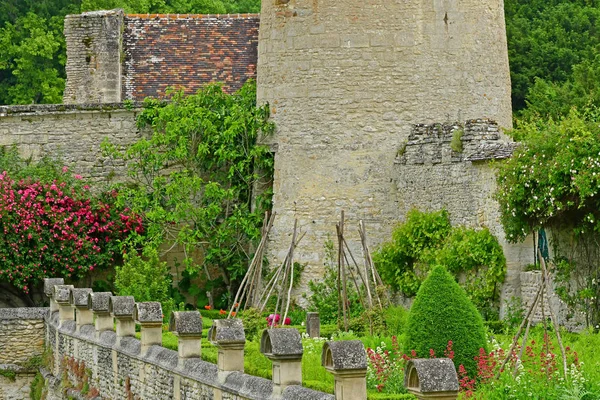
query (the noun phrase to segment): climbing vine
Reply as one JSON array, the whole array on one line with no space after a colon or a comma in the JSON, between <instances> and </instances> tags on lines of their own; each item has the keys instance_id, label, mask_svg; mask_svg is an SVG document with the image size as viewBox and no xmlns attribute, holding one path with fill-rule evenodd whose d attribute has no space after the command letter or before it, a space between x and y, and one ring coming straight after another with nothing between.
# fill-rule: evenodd
<instances>
[{"instance_id":1,"label":"climbing vine","mask_svg":"<svg viewBox=\"0 0 600 400\"><path fill-rule=\"evenodd\" d=\"M496 307L499 294L499 288L506 274L506 262L503 251L496 238L486 229L477 230L464 227L452 227L448 212L444 210L429 213L413 210L407 214L407 220L394 230L391 241L384 243L378 251L374 253L374 261L383 279L404 296L411 297L415 295L430 269L436 265L444 265L463 286L471 299L481 311L487 311Z\"/></svg>"},{"instance_id":2,"label":"climbing vine","mask_svg":"<svg viewBox=\"0 0 600 400\"><path fill-rule=\"evenodd\" d=\"M530 232L545 227L561 233L553 236L555 276L559 283L559 294L571 305L585 311L588 315L588 324L598 319L598 298L600 294L599 272L596 266L600 260L600 172L600 110L592 105L581 112L574 109L565 117L558 120L537 118L522 121L512 133L515 139L522 141L514 156L499 166L497 179L498 185L497 197L501 208L501 219L508 239L513 242L522 241ZM597 315L590 319L589 312Z\"/></svg>"},{"instance_id":3,"label":"climbing vine","mask_svg":"<svg viewBox=\"0 0 600 400\"><path fill-rule=\"evenodd\" d=\"M157 248L163 243L177 243L185 249L184 267L187 278L203 274L206 279L219 281L232 292L236 280L245 273L250 256L250 243L259 237L264 212L269 206L271 194L269 189L256 194L255 187L272 179L273 159L268 147L259 143L259 135L270 135L275 127L269 120L269 106L256 107L256 84L248 81L239 91L232 95L225 93L218 84L208 85L196 94L187 96L180 92L173 93L169 101L146 99L143 110L138 119L139 128L151 128L150 134L125 149L119 149L109 143L103 143L106 154L127 161L131 183L119 186L119 201L144 217L148 235L140 245ZM199 289L190 286L191 295L202 294ZM200 253L199 257L191 257L194 252Z\"/></svg>"}]
</instances>

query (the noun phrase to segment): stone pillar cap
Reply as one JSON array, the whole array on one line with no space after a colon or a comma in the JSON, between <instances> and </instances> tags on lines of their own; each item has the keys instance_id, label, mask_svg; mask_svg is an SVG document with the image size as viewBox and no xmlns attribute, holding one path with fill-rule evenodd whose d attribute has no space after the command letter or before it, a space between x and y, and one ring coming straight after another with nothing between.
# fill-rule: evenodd
<instances>
[{"instance_id":1,"label":"stone pillar cap","mask_svg":"<svg viewBox=\"0 0 600 400\"><path fill-rule=\"evenodd\" d=\"M273 329L264 329L261 339L260 350L267 358L274 359L301 359L303 354L303 349L301 336L298 330L294 328L273 328Z\"/></svg>"},{"instance_id":2,"label":"stone pillar cap","mask_svg":"<svg viewBox=\"0 0 600 400\"><path fill-rule=\"evenodd\" d=\"M112 292L93 292L88 294L88 308L97 313L109 313L109 305L110 297L112 297Z\"/></svg>"},{"instance_id":3,"label":"stone pillar cap","mask_svg":"<svg viewBox=\"0 0 600 400\"><path fill-rule=\"evenodd\" d=\"M457 373L454 364L452 360L448 358L434 358L432 359L413 359L408 361L405 370L404 384L407 389L414 393L423 393L456 392L459 390L459 385Z\"/></svg>"},{"instance_id":4,"label":"stone pillar cap","mask_svg":"<svg viewBox=\"0 0 600 400\"><path fill-rule=\"evenodd\" d=\"M90 288L71 288L70 293L69 300L72 305L78 308L87 309L88 307L88 295L94 291Z\"/></svg>"},{"instance_id":5,"label":"stone pillar cap","mask_svg":"<svg viewBox=\"0 0 600 400\"><path fill-rule=\"evenodd\" d=\"M243 325L241 319L224 319L220 320L214 320L213 325L209 331L208 339L212 344L217 346L243 344L245 343L245 335Z\"/></svg>"},{"instance_id":6,"label":"stone pillar cap","mask_svg":"<svg viewBox=\"0 0 600 400\"><path fill-rule=\"evenodd\" d=\"M163 320L163 316L161 304L160 302L140 302L135 304L133 315L133 319L138 323L143 325L146 324L153 324L158 323L162 324Z\"/></svg>"},{"instance_id":7,"label":"stone pillar cap","mask_svg":"<svg viewBox=\"0 0 600 400\"><path fill-rule=\"evenodd\" d=\"M135 300L133 296L111 296L109 300L109 313L115 317L120 318L132 317L135 305Z\"/></svg>"},{"instance_id":8,"label":"stone pillar cap","mask_svg":"<svg viewBox=\"0 0 600 400\"><path fill-rule=\"evenodd\" d=\"M202 334L203 324L202 317L199 311L175 311L171 313L169 325L169 330L179 336L201 336Z\"/></svg>"},{"instance_id":9,"label":"stone pillar cap","mask_svg":"<svg viewBox=\"0 0 600 400\"><path fill-rule=\"evenodd\" d=\"M362 370L367 368L367 364L366 351L363 344L360 340L354 340L350 341L329 341L325 343L323 347L321 360L322 366L331 371L356 370Z\"/></svg>"},{"instance_id":10,"label":"stone pillar cap","mask_svg":"<svg viewBox=\"0 0 600 400\"><path fill-rule=\"evenodd\" d=\"M64 285L64 279L62 278L45 278L44 281L44 292L47 297L52 297L54 293L54 286L57 285Z\"/></svg>"},{"instance_id":11,"label":"stone pillar cap","mask_svg":"<svg viewBox=\"0 0 600 400\"><path fill-rule=\"evenodd\" d=\"M54 296L53 296L56 302L62 304L70 304L70 290L75 287L72 285L55 285L54 288Z\"/></svg>"}]
</instances>

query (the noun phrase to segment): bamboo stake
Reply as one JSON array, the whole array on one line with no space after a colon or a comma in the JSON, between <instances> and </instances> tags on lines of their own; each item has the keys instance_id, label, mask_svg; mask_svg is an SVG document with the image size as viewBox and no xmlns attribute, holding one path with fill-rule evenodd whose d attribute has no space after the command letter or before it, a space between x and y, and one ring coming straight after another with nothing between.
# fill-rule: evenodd
<instances>
[{"instance_id":1,"label":"bamboo stake","mask_svg":"<svg viewBox=\"0 0 600 400\"><path fill-rule=\"evenodd\" d=\"M548 307L551 319L556 333L557 339L563 360L563 367L565 378L565 380L568 380L567 369L567 363L565 351L560 333L558 324L556 318L552 309L552 307ZM549 281L549 276L544 259L538 247L538 253L543 274L545 278L546 290L549 296L551 292Z\"/></svg>"},{"instance_id":2,"label":"bamboo stake","mask_svg":"<svg viewBox=\"0 0 600 400\"><path fill-rule=\"evenodd\" d=\"M357 263L348 245L347 241L343 237L343 241L348 252L356 268L358 274L363 284L366 288L367 292L367 297L369 308L369 309L373 307L371 295L369 288L369 284L365 280L360 272L360 268ZM349 267L350 264L346 256L346 263ZM360 295L360 291L357 286L357 289L359 292ZM367 309L366 308L363 303L363 308ZM352 272L353 273L352 269L348 269Z\"/></svg>"},{"instance_id":3,"label":"bamboo stake","mask_svg":"<svg viewBox=\"0 0 600 400\"><path fill-rule=\"evenodd\" d=\"M524 350L526 346L527 340L531 325L532 320L532 316L531 314L527 320L527 325L526 329L519 354L517 358L517 364L515 365L515 369L513 373L513 378L517 377L518 371L518 367L519 361L521 361L523 356ZM537 310L538 299L536 299L536 306L534 309L533 316L535 313L536 308ZM543 302L543 292L542 294L542 304Z\"/></svg>"},{"instance_id":4,"label":"bamboo stake","mask_svg":"<svg viewBox=\"0 0 600 400\"><path fill-rule=\"evenodd\" d=\"M292 241L292 245L290 249L290 255L289 259L290 269L290 279L287 297L287 301L285 311L283 318L282 325L284 324L287 317L288 312L290 303L291 293L293 285L293 281L294 265L293 258L296 239L297 229L297 218L294 224L294 231Z\"/></svg>"},{"instance_id":5,"label":"bamboo stake","mask_svg":"<svg viewBox=\"0 0 600 400\"><path fill-rule=\"evenodd\" d=\"M514 338L510 348L507 355L502 363L500 368L497 373L495 378L498 379L506 364L510 358L512 353L514 349L527 320L530 316L540 295L542 289L542 285L540 285L533 302L529 308L525 318L522 321L517 333Z\"/></svg>"}]
</instances>

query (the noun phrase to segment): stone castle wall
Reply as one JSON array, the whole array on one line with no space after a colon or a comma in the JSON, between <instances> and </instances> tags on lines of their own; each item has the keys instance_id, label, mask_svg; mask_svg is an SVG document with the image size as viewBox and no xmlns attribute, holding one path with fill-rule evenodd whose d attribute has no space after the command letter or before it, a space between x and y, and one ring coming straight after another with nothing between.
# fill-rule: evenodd
<instances>
[{"instance_id":1,"label":"stone castle wall","mask_svg":"<svg viewBox=\"0 0 600 400\"><path fill-rule=\"evenodd\" d=\"M40 359L44 348L44 334L45 330L44 317L49 309L46 308L12 308L8 309L0 309L0 371L5 372L9 371L14 372L14 379L0 374L0 400L20 400L29 398L30 386L36 371L31 368L34 359Z\"/></svg>"},{"instance_id":2,"label":"stone castle wall","mask_svg":"<svg viewBox=\"0 0 600 400\"><path fill-rule=\"evenodd\" d=\"M435 177L426 168L405 168L395 164L396 155L408 138L415 124L482 118L490 118L499 122L501 127L511 127L510 81L502 1L451 1L429 0L394 2L345 0L334 2L292 0L288 1L263 1L259 37L257 78L259 103L269 102L278 132L270 141L275 153L274 209L278 214L269 246L271 259L276 265L285 258L295 218L306 235L296 253L296 261L308 264L304 274L307 280L321 275L325 252L323 246L327 238L335 237L335 224L344 209L351 242L358 244L356 225L361 218L366 222L371 245L376 245L389 238L393 226L402 219L407 206L432 206L441 195L428 182ZM479 179L469 160L459 166L466 172L461 176L448 176L449 184L470 178ZM424 185L418 193L402 194L397 182L414 179ZM453 220L479 222L457 207ZM464 200L450 197L437 203L452 203ZM491 192L470 194L474 196L491 196ZM402 199L410 195L410 204Z\"/></svg>"}]
</instances>

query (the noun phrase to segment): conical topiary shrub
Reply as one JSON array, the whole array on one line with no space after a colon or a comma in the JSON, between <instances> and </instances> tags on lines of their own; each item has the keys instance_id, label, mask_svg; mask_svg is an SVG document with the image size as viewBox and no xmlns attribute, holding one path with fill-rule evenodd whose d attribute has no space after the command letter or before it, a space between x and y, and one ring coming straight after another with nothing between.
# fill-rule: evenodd
<instances>
[{"instance_id":1,"label":"conical topiary shrub","mask_svg":"<svg viewBox=\"0 0 600 400\"><path fill-rule=\"evenodd\" d=\"M430 349L434 350L436 357L443 357L449 341L453 341L454 362L457 369L462 363L470 376L474 377L477 370L477 364L473 357L478 356L480 348L486 348L486 337L482 317L467 296L465 292L443 266L435 266L422 284L409 313L405 346L405 352L416 351L417 357L422 358L430 358Z\"/></svg>"}]
</instances>

